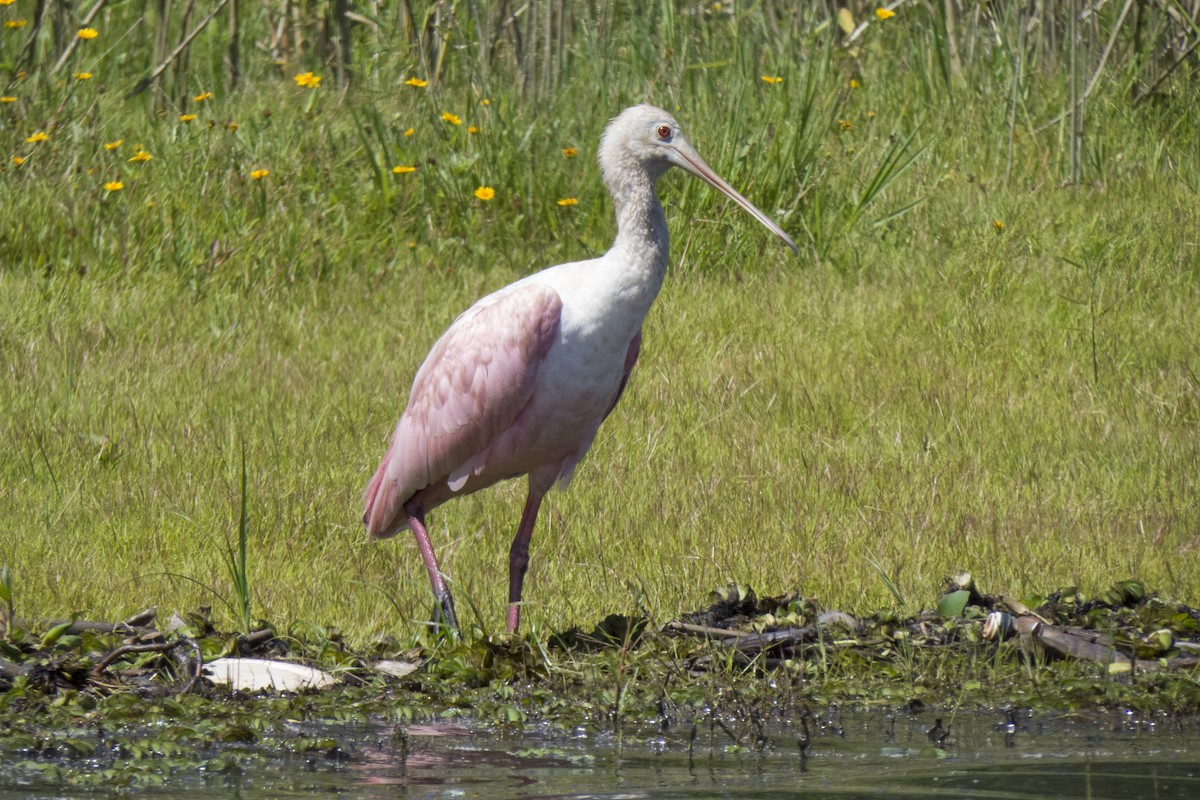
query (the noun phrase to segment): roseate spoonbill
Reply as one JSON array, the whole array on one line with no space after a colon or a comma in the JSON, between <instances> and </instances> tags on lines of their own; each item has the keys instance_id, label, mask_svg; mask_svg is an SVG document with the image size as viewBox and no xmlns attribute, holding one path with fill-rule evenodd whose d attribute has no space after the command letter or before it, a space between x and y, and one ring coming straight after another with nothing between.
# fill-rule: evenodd
<instances>
[{"instance_id":1,"label":"roseate spoonbill","mask_svg":"<svg viewBox=\"0 0 1200 800\"><path fill-rule=\"evenodd\" d=\"M475 302L436 342L415 376L408 401L380 466L365 491L363 521L372 538L386 538L410 528L414 534L444 623L458 628L453 599L424 524L427 512L451 499L521 475L528 475L528 495L509 557L508 632L517 631L530 540L543 497L555 483L564 487L619 399L639 355L643 322L662 284L668 264L668 229L656 191L657 180L672 166L678 166L725 194L796 251L795 242L776 224L712 171L685 138L678 123L669 113L647 104L627 108L609 123L599 144L599 163L616 211L617 234L611 249L599 258L554 266L517 281Z\"/></svg>"}]
</instances>

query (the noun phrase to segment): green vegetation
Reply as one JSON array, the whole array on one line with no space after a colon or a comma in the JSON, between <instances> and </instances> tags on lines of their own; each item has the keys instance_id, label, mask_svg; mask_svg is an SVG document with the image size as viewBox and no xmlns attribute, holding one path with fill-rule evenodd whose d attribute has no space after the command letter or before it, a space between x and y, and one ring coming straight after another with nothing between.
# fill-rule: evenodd
<instances>
[{"instance_id":1,"label":"green vegetation","mask_svg":"<svg viewBox=\"0 0 1200 800\"><path fill-rule=\"evenodd\" d=\"M928 598L958 568L1016 596L1066 582L1093 592L1131 575L1192 606L1200 600L1200 253L1200 97L1186 65L1147 92L1174 61L1169 16L1145 9L1139 35L1107 5L1077 33L1079 81L1070 81L1067 41L1032 34L1020 3L992 3L996 17L943 18L946 3L909 3L853 40L801 3L650 7L605 2L589 17L552 3L515 46L514 24L418 3L414 22L360 9L346 54L275 36L270 5L241 3L239 85L229 90L227 23L208 25L145 92L126 95L169 54L132 7L106 7L57 72L76 20L0 30L0 185L0 560L10 571L3 601L24 619L118 619L152 604L167 612L214 605L221 629L249 628L253 618L341 629L350 641L417 633L432 603L418 553L408 538L372 545L359 525L360 494L384 450L415 370L442 329L477 296L538 268L603 252L614 229L593 156L605 120L645 99L675 111L705 160L802 243L797 259L698 182L671 173L660 187L673 237L673 264L629 389L567 492L549 497L533 542L524 618L535 636L641 608L661 622L701 604L708 589L738 579L771 594L793 590L858 613ZM524 491L513 483L458 501L431 514L430 531L471 625L502 629L506 556ZM1094 70L1079 139L1066 111ZM4 21L33 14L22 1L0 8ZM171 38L199 24L198 18L170 20Z\"/></svg>"},{"instance_id":2,"label":"green vegetation","mask_svg":"<svg viewBox=\"0 0 1200 800\"><path fill-rule=\"evenodd\" d=\"M732 585L712 594L713 605L662 631L640 619L612 614L594 629L527 641L502 635L461 640L445 636L418 650L384 639L357 650L319 626L294 626L277 636L219 634L198 614L166 637L142 620L112 631L65 623L42 637L15 624L0 643L1 783L93 787L158 785L164 782L237 780L275 766L306 776L343 765L380 763L368 753L390 741L400 766L408 765L410 734L420 763L429 757L419 737L442 734L470 735L477 746L520 752L572 742L581 759L642 752L655 741L700 756L791 751L827 729L819 721L857 714L878 723L900 719L919 726L918 742L956 755L972 751L971 725L1022 734L1058 722L1110 737L1125 726L1176 738L1194 726L1200 695L1195 670L1200 613L1154 595L1136 581L1123 581L1090 598L1068 587L1038 599L1046 623L1035 633L994 640L983 623L1014 601L980 594L966 575L957 589L914 620L886 612L861 620L822 613L811 600L793 595L758 599L749 588ZM195 679L196 658L229 654L306 660L337 674L341 685L324 691L249 694ZM1057 659L1072 636L1080 653L1100 641L1099 654ZM1050 749L1061 759L1064 741L1051 736Z\"/></svg>"}]
</instances>

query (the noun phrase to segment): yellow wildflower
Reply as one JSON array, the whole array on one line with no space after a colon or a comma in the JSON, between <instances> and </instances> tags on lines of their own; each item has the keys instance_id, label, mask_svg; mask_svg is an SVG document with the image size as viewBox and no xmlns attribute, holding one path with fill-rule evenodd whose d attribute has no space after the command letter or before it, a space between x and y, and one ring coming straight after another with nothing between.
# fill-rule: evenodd
<instances>
[{"instance_id":1,"label":"yellow wildflower","mask_svg":"<svg viewBox=\"0 0 1200 800\"><path fill-rule=\"evenodd\" d=\"M73 73L73 77L78 80L83 81L91 79L94 76L89 72L83 71Z\"/></svg>"},{"instance_id":2,"label":"yellow wildflower","mask_svg":"<svg viewBox=\"0 0 1200 800\"><path fill-rule=\"evenodd\" d=\"M852 128L852 124L849 120L839 119L838 123L843 130L849 130Z\"/></svg>"},{"instance_id":3,"label":"yellow wildflower","mask_svg":"<svg viewBox=\"0 0 1200 800\"><path fill-rule=\"evenodd\" d=\"M123 142L123 140L120 139L110 142L104 144L104 148L110 151L119 148Z\"/></svg>"},{"instance_id":4,"label":"yellow wildflower","mask_svg":"<svg viewBox=\"0 0 1200 800\"><path fill-rule=\"evenodd\" d=\"M25 139L26 143L35 143L47 141L50 138L48 134L42 131L37 131Z\"/></svg>"},{"instance_id":5,"label":"yellow wildflower","mask_svg":"<svg viewBox=\"0 0 1200 800\"><path fill-rule=\"evenodd\" d=\"M406 85L411 86L417 88L422 88L428 86L428 81L422 80L416 77L412 77L406 81Z\"/></svg>"},{"instance_id":6,"label":"yellow wildflower","mask_svg":"<svg viewBox=\"0 0 1200 800\"><path fill-rule=\"evenodd\" d=\"M478 132L478 127L473 125L469 126L467 130L469 134L477 134Z\"/></svg>"},{"instance_id":7,"label":"yellow wildflower","mask_svg":"<svg viewBox=\"0 0 1200 800\"><path fill-rule=\"evenodd\" d=\"M17 101L17 98L12 96L0 96L0 103L12 103Z\"/></svg>"},{"instance_id":8,"label":"yellow wildflower","mask_svg":"<svg viewBox=\"0 0 1200 800\"><path fill-rule=\"evenodd\" d=\"M19 166L25 163L27 159L21 156L12 156L11 161L14 165Z\"/></svg>"},{"instance_id":9,"label":"yellow wildflower","mask_svg":"<svg viewBox=\"0 0 1200 800\"><path fill-rule=\"evenodd\" d=\"M861 87L859 80L851 79L848 86L852 89L857 89Z\"/></svg>"},{"instance_id":10,"label":"yellow wildflower","mask_svg":"<svg viewBox=\"0 0 1200 800\"><path fill-rule=\"evenodd\" d=\"M414 133L414 128L410 127L404 132L404 137L411 137Z\"/></svg>"},{"instance_id":11,"label":"yellow wildflower","mask_svg":"<svg viewBox=\"0 0 1200 800\"><path fill-rule=\"evenodd\" d=\"M563 198L557 200L557 205L562 206L572 206L577 204L577 198Z\"/></svg>"},{"instance_id":12,"label":"yellow wildflower","mask_svg":"<svg viewBox=\"0 0 1200 800\"><path fill-rule=\"evenodd\" d=\"M415 166L402 165L398 165L392 168L393 174L406 174L414 172L416 170Z\"/></svg>"},{"instance_id":13,"label":"yellow wildflower","mask_svg":"<svg viewBox=\"0 0 1200 800\"><path fill-rule=\"evenodd\" d=\"M229 132L236 132L239 126L237 122L229 122L225 126Z\"/></svg>"},{"instance_id":14,"label":"yellow wildflower","mask_svg":"<svg viewBox=\"0 0 1200 800\"><path fill-rule=\"evenodd\" d=\"M119 181L114 181L105 183L103 188L108 192L112 192L119 191L124 189L124 184Z\"/></svg>"},{"instance_id":15,"label":"yellow wildflower","mask_svg":"<svg viewBox=\"0 0 1200 800\"><path fill-rule=\"evenodd\" d=\"M567 147L562 150L562 155L566 158L574 158L577 154L577 150L572 147Z\"/></svg>"},{"instance_id":16,"label":"yellow wildflower","mask_svg":"<svg viewBox=\"0 0 1200 800\"><path fill-rule=\"evenodd\" d=\"M208 100L213 99L214 95L212 91L204 91L199 94L194 96L193 99L194 102L199 103L204 102Z\"/></svg>"},{"instance_id":17,"label":"yellow wildflower","mask_svg":"<svg viewBox=\"0 0 1200 800\"><path fill-rule=\"evenodd\" d=\"M444 112L441 119L446 122L456 126L461 124L461 118L449 112Z\"/></svg>"},{"instance_id":18,"label":"yellow wildflower","mask_svg":"<svg viewBox=\"0 0 1200 800\"><path fill-rule=\"evenodd\" d=\"M297 86L311 89L320 88L321 77L311 72L307 72L295 75L294 80Z\"/></svg>"},{"instance_id":19,"label":"yellow wildflower","mask_svg":"<svg viewBox=\"0 0 1200 800\"><path fill-rule=\"evenodd\" d=\"M868 119L872 119L876 116L875 112L871 111L867 111L866 115Z\"/></svg>"},{"instance_id":20,"label":"yellow wildflower","mask_svg":"<svg viewBox=\"0 0 1200 800\"><path fill-rule=\"evenodd\" d=\"M81 28L76 35L81 39L86 40L91 40L97 38L99 34L94 28Z\"/></svg>"},{"instance_id":21,"label":"yellow wildflower","mask_svg":"<svg viewBox=\"0 0 1200 800\"><path fill-rule=\"evenodd\" d=\"M781 83L783 79L781 76L776 76L762 75L761 80L770 85Z\"/></svg>"},{"instance_id":22,"label":"yellow wildflower","mask_svg":"<svg viewBox=\"0 0 1200 800\"><path fill-rule=\"evenodd\" d=\"M25 27L28 23L28 21L23 19L5 20L5 27L8 29L19 29Z\"/></svg>"},{"instance_id":23,"label":"yellow wildflower","mask_svg":"<svg viewBox=\"0 0 1200 800\"><path fill-rule=\"evenodd\" d=\"M492 187L482 186L477 188L474 193L475 197L482 201L489 201L493 199L495 195L495 191Z\"/></svg>"},{"instance_id":24,"label":"yellow wildflower","mask_svg":"<svg viewBox=\"0 0 1200 800\"><path fill-rule=\"evenodd\" d=\"M485 106L489 106L491 101L487 98L483 98L480 102L481 105Z\"/></svg>"},{"instance_id":25,"label":"yellow wildflower","mask_svg":"<svg viewBox=\"0 0 1200 800\"><path fill-rule=\"evenodd\" d=\"M197 115L193 113L185 114L179 116L179 121L186 123L193 121L197 118Z\"/></svg>"},{"instance_id":26,"label":"yellow wildflower","mask_svg":"<svg viewBox=\"0 0 1200 800\"><path fill-rule=\"evenodd\" d=\"M266 177L270 174L268 169L259 168L250 172L250 178L256 181L260 181Z\"/></svg>"},{"instance_id":27,"label":"yellow wildflower","mask_svg":"<svg viewBox=\"0 0 1200 800\"><path fill-rule=\"evenodd\" d=\"M997 219L992 222L992 226L996 231L998 233L1003 231L1005 227L1005 224L1001 219Z\"/></svg>"},{"instance_id":28,"label":"yellow wildflower","mask_svg":"<svg viewBox=\"0 0 1200 800\"><path fill-rule=\"evenodd\" d=\"M879 20L886 20L895 16L895 12L883 7L876 9L875 14Z\"/></svg>"},{"instance_id":29,"label":"yellow wildflower","mask_svg":"<svg viewBox=\"0 0 1200 800\"><path fill-rule=\"evenodd\" d=\"M129 160L129 162L146 162L152 159L152 155L146 151L139 148Z\"/></svg>"},{"instance_id":30,"label":"yellow wildflower","mask_svg":"<svg viewBox=\"0 0 1200 800\"><path fill-rule=\"evenodd\" d=\"M14 0L0 0L0 6L7 6L12 4L16 1Z\"/></svg>"}]
</instances>

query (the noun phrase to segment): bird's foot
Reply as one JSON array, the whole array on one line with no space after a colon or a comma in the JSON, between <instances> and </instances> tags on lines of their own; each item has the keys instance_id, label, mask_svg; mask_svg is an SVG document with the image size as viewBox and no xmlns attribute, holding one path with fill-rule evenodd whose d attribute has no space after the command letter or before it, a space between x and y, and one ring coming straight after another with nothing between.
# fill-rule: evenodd
<instances>
[{"instance_id":1,"label":"bird's foot","mask_svg":"<svg viewBox=\"0 0 1200 800\"><path fill-rule=\"evenodd\" d=\"M438 627L445 627L457 634L461 631L459 625L452 596L448 590L438 598L433 610L433 620Z\"/></svg>"}]
</instances>

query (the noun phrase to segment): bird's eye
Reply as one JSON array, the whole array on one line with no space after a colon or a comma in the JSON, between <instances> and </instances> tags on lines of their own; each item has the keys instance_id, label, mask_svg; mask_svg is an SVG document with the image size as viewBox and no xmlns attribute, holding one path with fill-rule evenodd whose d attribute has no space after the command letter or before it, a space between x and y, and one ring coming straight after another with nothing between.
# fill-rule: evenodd
<instances>
[{"instance_id":1,"label":"bird's eye","mask_svg":"<svg viewBox=\"0 0 1200 800\"><path fill-rule=\"evenodd\" d=\"M660 139L665 141L671 138L672 131L670 126L666 125L660 125L657 130L657 134Z\"/></svg>"}]
</instances>

